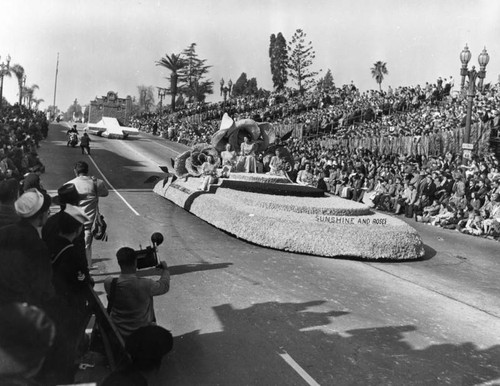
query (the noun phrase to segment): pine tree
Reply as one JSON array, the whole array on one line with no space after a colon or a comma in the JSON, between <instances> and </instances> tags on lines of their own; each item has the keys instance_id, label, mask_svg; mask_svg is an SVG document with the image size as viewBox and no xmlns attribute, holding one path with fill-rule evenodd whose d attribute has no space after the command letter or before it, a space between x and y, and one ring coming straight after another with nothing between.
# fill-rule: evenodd
<instances>
[{"instance_id":1,"label":"pine tree","mask_svg":"<svg viewBox=\"0 0 500 386\"><path fill-rule=\"evenodd\" d=\"M232 96L235 97L245 96L249 95L253 96L257 96L261 94L263 90L259 90L256 78L254 77L250 79L247 78L247 73L243 72L234 84L232 88Z\"/></svg>"},{"instance_id":2,"label":"pine tree","mask_svg":"<svg viewBox=\"0 0 500 386\"><path fill-rule=\"evenodd\" d=\"M249 80L248 81L245 88L245 95L247 95L256 96L259 90L258 89L257 81L255 77L254 77Z\"/></svg>"},{"instance_id":3,"label":"pine tree","mask_svg":"<svg viewBox=\"0 0 500 386\"><path fill-rule=\"evenodd\" d=\"M270 60L271 71L273 83L274 88L278 91L284 89L288 79L287 77L288 73L287 67L288 59L287 46L286 41L281 32L276 36L273 34L271 35L270 40L269 54Z\"/></svg>"},{"instance_id":4,"label":"pine tree","mask_svg":"<svg viewBox=\"0 0 500 386\"><path fill-rule=\"evenodd\" d=\"M234 84L232 90L232 96L235 97L239 97L245 95L245 91L248 83L247 75L244 71Z\"/></svg>"},{"instance_id":5,"label":"pine tree","mask_svg":"<svg viewBox=\"0 0 500 386\"><path fill-rule=\"evenodd\" d=\"M288 45L288 74L297 84L300 94L302 95L315 84L313 77L314 78L318 73L317 71L311 71L310 68L312 65L315 58L315 53L311 41L306 43L306 34L301 29L297 29L292 38L290 45Z\"/></svg>"},{"instance_id":6,"label":"pine tree","mask_svg":"<svg viewBox=\"0 0 500 386\"><path fill-rule=\"evenodd\" d=\"M204 78L212 66L206 65L206 59L199 59L199 58L196 52L196 43L192 43L189 47L184 50L181 55L186 64L183 68L179 70L179 80L181 91L187 98L189 102L196 101L204 101L207 94L213 94L213 82Z\"/></svg>"},{"instance_id":7,"label":"pine tree","mask_svg":"<svg viewBox=\"0 0 500 386\"><path fill-rule=\"evenodd\" d=\"M319 80L317 84L318 91L322 91L327 92L333 89L335 86L334 80L330 69L328 69L324 77Z\"/></svg>"}]
</instances>

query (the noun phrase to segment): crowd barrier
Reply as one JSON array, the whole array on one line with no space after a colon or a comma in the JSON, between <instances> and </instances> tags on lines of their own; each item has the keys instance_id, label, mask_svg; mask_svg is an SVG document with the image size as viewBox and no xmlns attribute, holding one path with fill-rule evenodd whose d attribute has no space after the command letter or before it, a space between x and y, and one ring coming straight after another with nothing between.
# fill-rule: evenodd
<instances>
[{"instance_id":1,"label":"crowd barrier","mask_svg":"<svg viewBox=\"0 0 500 386\"><path fill-rule=\"evenodd\" d=\"M372 151L377 151L381 154L419 154L427 156L437 156L442 155L449 151L455 154L461 154L464 135L464 128L458 128L453 130L434 133L428 135L416 136L391 136L373 137L353 138L325 139L320 142L323 147L328 148L339 145L351 152L359 148L363 148ZM488 154L490 148L491 122L485 123L476 123L471 125L470 138L471 143L474 144L474 153L481 157Z\"/></svg>"}]
</instances>

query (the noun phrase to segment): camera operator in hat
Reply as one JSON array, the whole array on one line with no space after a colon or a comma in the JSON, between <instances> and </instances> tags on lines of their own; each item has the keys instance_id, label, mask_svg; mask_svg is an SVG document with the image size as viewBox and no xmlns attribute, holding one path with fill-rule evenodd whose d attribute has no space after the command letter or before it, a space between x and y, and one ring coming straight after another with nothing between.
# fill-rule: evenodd
<instances>
[{"instance_id":1,"label":"camera operator in hat","mask_svg":"<svg viewBox=\"0 0 500 386\"><path fill-rule=\"evenodd\" d=\"M79 161L75 163L74 168L75 178L67 182L75 185L77 192L82 196L77 204L83 211L88 218L88 221L84 224L86 256L89 268L92 266L92 246L93 236L91 230L98 211L98 201L99 197L106 197L109 193L103 181L94 177L89 176L89 167L87 163L83 161Z\"/></svg>"},{"instance_id":2,"label":"camera operator in hat","mask_svg":"<svg viewBox=\"0 0 500 386\"><path fill-rule=\"evenodd\" d=\"M118 250L116 255L121 272L120 276L116 280L114 290L112 294L112 287L113 277L107 277L104 282L104 286L108 297L108 301L112 304L110 315L121 335L125 338L140 327L156 324L156 320L153 302L153 297L168 293L170 286L170 275L166 261L160 261L161 277L157 280L137 276L137 256L134 250L128 247L123 247Z\"/></svg>"},{"instance_id":3,"label":"camera operator in hat","mask_svg":"<svg viewBox=\"0 0 500 386\"><path fill-rule=\"evenodd\" d=\"M15 201L14 206L17 214L21 219L16 223L0 228L0 303L16 301L23 302L43 307L54 294L54 288L52 284L52 270L49 251L41 236L41 229L48 218L51 202L50 196L34 189L25 192Z\"/></svg>"}]
</instances>

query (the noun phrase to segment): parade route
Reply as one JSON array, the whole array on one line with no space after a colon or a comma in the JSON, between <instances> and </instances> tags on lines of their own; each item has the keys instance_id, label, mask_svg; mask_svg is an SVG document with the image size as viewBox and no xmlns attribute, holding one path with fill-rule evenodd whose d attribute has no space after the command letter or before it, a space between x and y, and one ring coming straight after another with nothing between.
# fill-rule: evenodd
<instances>
[{"instance_id":1,"label":"parade route","mask_svg":"<svg viewBox=\"0 0 500 386\"><path fill-rule=\"evenodd\" d=\"M161 384L182 385L500 385L500 284L500 243L409 221L419 231L425 244L426 256L422 261L389 263L323 258L262 248L245 242L220 231L152 192L152 185L143 182L152 175L162 175L159 165L170 165L170 160L185 149L182 145L146 134L124 141L91 136L92 156L82 155L79 148L66 147L64 126L51 125L48 138L38 151L48 170L41 178L46 189L53 191L73 177L72 166L76 160L88 160L93 175L105 180L111 191L109 196L99 201L109 227L109 242L94 242L94 255L98 269L93 271L97 291L104 301L102 283L107 276L119 274L114 252L122 246L147 247L152 232L161 232L166 239L159 249L159 256L169 264L172 277L170 293L154 299L158 323L172 331L175 347L165 361L158 376ZM79 380L98 381L103 372L96 368L79 372Z\"/></svg>"}]
</instances>

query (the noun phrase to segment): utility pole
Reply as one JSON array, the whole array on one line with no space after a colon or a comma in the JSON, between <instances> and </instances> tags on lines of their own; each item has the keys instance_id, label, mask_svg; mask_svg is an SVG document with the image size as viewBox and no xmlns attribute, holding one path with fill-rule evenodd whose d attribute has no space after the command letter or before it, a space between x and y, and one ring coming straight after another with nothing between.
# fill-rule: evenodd
<instances>
[{"instance_id":1,"label":"utility pole","mask_svg":"<svg viewBox=\"0 0 500 386\"><path fill-rule=\"evenodd\" d=\"M56 105L56 97L57 83L58 71L59 57L59 53L57 53L57 60L55 78L54 94L53 101L53 111L54 117L55 119Z\"/></svg>"}]
</instances>

